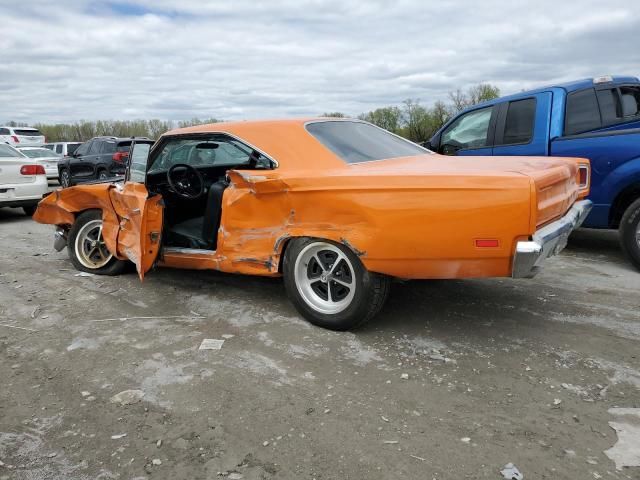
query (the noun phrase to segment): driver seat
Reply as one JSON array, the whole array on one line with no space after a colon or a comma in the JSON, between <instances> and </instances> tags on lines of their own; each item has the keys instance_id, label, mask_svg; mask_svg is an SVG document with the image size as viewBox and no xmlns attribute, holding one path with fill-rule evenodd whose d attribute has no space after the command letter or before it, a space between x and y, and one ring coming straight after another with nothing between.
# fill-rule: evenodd
<instances>
[{"instance_id":1,"label":"driver seat","mask_svg":"<svg viewBox=\"0 0 640 480\"><path fill-rule=\"evenodd\" d=\"M211 250L215 250L217 245L217 233L220 225L223 193L227 186L226 182L220 181L211 185L208 192L204 215L203 217L196 217L174 225L169 228L169 242L173 245L188 248Z\"/></svg>"}]
</instances>

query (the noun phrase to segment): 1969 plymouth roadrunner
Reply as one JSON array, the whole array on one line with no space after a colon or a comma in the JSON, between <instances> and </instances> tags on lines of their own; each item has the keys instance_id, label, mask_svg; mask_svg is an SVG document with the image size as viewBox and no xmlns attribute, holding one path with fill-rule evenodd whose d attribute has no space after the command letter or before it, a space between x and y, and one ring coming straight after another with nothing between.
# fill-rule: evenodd
<instances>
[{"instance_id":1,"label":"1969 plymouth roadrunner","mask_svg":"<svg viewBox=\"0 0 640 480\"><path fill-rule=\"evenodd\" d=\"M563 249L569 234L589 213L589 160L540 157L461 157L452 161L368 123L355 120L315 119L221 123L180 129L166 133L154 144L133 144L125 181L97 182L54 191L41 202L34 217L39 222L57 225L55 246L59 251L67 245L72 263L78 270L107 275L119 274L127 261L134 263L141 278L154 265L283 277L286 290L297 310L312 323L339 331L356 327L378 313L387 297L392 276L405 279L440 279L509 276L532 277L546 258Z\"/></svg>"}]
</instances>

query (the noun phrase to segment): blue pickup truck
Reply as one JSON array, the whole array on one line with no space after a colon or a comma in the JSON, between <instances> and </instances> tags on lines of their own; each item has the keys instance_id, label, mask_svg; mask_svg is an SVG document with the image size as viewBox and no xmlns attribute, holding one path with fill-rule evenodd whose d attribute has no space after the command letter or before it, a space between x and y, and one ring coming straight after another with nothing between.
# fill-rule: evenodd
<instances>
[{"instance_id":1,"label":"blue pickup truck","mask_svg":"<svg viewBox=\"0 0 640 480\"><path fill-rule=\"evenodd\" d=\"M424 146L439 153L449 155L514 155L579 157L591 159L592 172L590 198L595 206L582 226L590 228L619 229L621 247L634 265L640 270L640 81L634 77L611 77L607 76L561 84L524 92L475 105L451 118Z\"/></svg>"}]
</instances>

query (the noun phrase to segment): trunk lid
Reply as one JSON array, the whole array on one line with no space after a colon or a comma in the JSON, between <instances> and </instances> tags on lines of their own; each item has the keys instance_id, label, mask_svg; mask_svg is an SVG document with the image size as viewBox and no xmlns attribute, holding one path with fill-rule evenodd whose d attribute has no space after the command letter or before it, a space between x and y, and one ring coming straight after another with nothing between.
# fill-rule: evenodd
<instances>
[{"instance_id":1,"label":"trunk lid","mask_svg":"<svg viewBox=\"0 0 640 480\"><path fill-rule=\"evenodd\" d=\"M393 176L402 175L416 175L504 176L517 175L526 176L533 180L535 191L536 226L539 227L561 216L567 211L579 196L578 160L571 158L548 157L504 156L481 157L465 156L453 157L434 154L428 155L392 159L356 164L351 164L354 168L366 170L368 174L376 174ZM588 164L588 160L580 159L580 162Z\"/></svg>"}]
</instances>

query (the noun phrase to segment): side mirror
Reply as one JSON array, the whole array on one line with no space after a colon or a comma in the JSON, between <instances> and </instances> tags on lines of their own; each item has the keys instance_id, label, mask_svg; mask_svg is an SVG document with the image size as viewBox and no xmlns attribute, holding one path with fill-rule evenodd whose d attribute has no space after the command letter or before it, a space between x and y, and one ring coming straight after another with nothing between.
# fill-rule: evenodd
<instances>
[{"instance_id":1,"label":"side mirror","mask_svg":"<svg viewBox=\"0 0 640 480\"><path fill-rule=\"evenodd\" d=\"M433 149L432 145L430 141L426 141L422 143L421 146L423 146L423 147L433 151Z\"/></svg>"}]
</instances>

